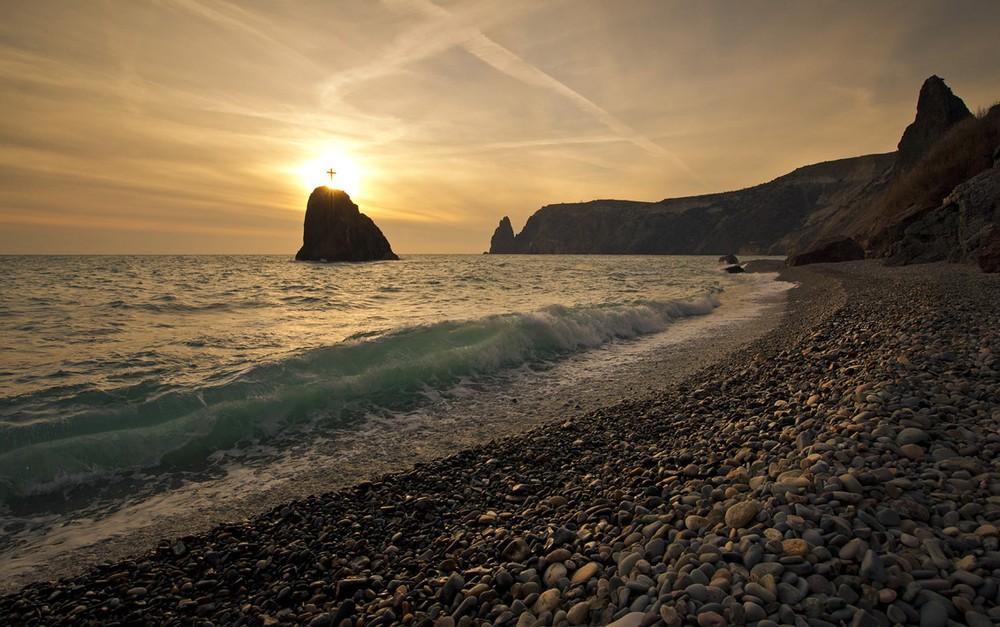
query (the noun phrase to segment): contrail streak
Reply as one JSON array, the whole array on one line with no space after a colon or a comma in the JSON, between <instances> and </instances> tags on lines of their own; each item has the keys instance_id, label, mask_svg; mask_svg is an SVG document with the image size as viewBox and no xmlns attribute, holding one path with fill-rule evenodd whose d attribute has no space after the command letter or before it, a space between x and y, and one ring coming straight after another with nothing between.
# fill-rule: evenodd
<instances>
[{"instance_id":1,"label":"contrail streak","mask_svg":"<svg viewBox=\"0 0 1000 627\"><path fill-rule=\"evenodd\" d=\"M459 46L497 70L522 82L549 90L567 99L584 112L591 115L622 139L632 143L653 155L670 159L676 166L693 178L699 178L677 155L659 145L581 94L485 35L473 24L465 23L457 16L428 0L383 0L383 3L397 9L406 9L417 12L435 20L431 27L421 29L396 43L391 50L378 61L340 76L330 85L331 89L353 82L384 75L396 67L429 57L454 47Z\"/></svg>"}]
</instances>

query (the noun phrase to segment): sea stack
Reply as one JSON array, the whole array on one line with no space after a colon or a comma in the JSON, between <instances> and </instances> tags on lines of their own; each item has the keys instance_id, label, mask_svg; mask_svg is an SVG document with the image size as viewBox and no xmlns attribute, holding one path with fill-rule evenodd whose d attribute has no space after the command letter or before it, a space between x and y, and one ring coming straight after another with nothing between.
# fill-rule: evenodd
<instances>
[{"instance_id":1,"label":"sea stack","mask_svg":"<svg viewBox=\"0 0 1000 627\"><path fill-rule=\"evenodd\" d=\"M516 252L515 238L510 218L505 216L500 222L498 227L491 238L490 254L510 254Z\"/></svg>"},{"instance_id":2,"label":"sea stack","mask_svg":"<svg viewBox=\"0 0 1000 627\"><path fill-rule=\"evenodd\" d=\"M352 261L397 260L388 241L373 220L361 212L346 192L321 186L313 190L308 201L304 222L303 245L296 255L296 261Z\"/></svg>"}]
</instances>

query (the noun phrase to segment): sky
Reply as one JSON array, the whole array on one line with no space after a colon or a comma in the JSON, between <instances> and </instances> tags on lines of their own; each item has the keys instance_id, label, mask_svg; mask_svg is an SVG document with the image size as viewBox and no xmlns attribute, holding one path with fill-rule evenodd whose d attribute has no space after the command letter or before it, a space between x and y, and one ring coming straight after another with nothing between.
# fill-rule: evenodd
<instances>
[{"instance_id":1,"label":"sky","mask_svg":"<svg viewBox=\"0 0 1000 627\"><path fill-rule=\"evenodd\" d=\"M920 85L930 75L940 75L973 112L1000 101L1000 68L996 53L1000 1L983 0L209 0L4 0L0 33L0 254L294 253L301 244L306 199L317 184L341 188L379 225L397 254L481 253L503 215L510 217L517 232L532 213L547 204L609 198L648 201L738 189L762 183L810 163L893 150L913 117Z\"/></svg>"}]
</instances>

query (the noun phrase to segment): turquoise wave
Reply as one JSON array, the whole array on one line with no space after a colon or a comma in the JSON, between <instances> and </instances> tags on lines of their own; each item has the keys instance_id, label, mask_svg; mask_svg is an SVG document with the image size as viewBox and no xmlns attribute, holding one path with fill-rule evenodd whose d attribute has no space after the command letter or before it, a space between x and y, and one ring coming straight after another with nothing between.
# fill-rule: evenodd
<instances>
[{"instance_id":1,"label":"turquoise wave","mask_svg":"<svg viewBox=\"0 0 1000 627\"><path fill-rule=\"evenodd\" d=\"M0 426L0 501L48 492L113 474L161 466L203 462L214 452L320 426L342 426L367 408L401 411L418 403L428 388L447 389L466 377L485 376L518 366L554 359L613 341L664 330L675 320L710 313L718 303L712 296L697 300L570 308L554 306L536 312L492 316L473 321L445 322L400 330L373 337L361 337L276 362L259 365L216 384L195 389L164 391L152 383L109 391L89 391L75 397L77 412L62 421L51 415Z\"/></svg>"}]
</instances>

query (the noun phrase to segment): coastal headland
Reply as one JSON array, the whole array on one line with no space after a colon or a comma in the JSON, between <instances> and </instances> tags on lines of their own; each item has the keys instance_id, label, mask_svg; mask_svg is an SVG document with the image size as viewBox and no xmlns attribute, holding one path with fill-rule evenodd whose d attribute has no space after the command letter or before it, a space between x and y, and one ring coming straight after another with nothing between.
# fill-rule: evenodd
<instances>
[{"instance_id":1,"label":"coastal headland","mask_svg":"<svg viewBox=\"0 0 1000 627\"><path fill-rule=\"evenodd\" d=\"M1000 473L994 461L1000 451L1000 326L995 306L999 278L966 266L941 264L888 268L871 261L784 269L784 278L798 282L779 325L763 337L680 382L631 400L581 413L333 493L287 503L248 521L222 525L206 533L164 540L155 550L128 560L100 565L73 579L35 583L0 599L4 624L107 623L370 625L576 624L765 625L993 624L1000 620Z\"/></svg>"}]
</instances>

